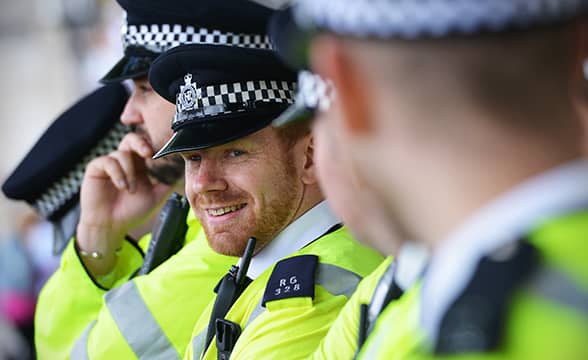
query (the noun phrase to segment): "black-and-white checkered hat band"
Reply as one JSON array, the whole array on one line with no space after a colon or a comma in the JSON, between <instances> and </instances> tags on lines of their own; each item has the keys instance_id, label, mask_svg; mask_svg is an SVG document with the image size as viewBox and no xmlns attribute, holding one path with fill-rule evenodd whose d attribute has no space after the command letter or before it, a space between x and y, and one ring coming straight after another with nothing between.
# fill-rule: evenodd
<instances>
[{"instance_id":1,"label":"black-and-white checkered hat band","mask_svg":"<svg viewBox=\"0 0 588 360\"><path fill-rule=\"evenodd\" d=\"M248 48L271 49L271 44L268 36L257 34L238 34L203 28L196 28L192 26L180 24L169 24L131 25L125 24L122 28L122 42L125 49L130 46L136 46L141 47L153 52L160 53L177 46L184 44L200 44L234 46Z\"/></svg>"},{"instance_id":2,"label":"black-and-white checkered hat band","mask_svg":"<svg viewBox=\"0 0 588 360\"><path fill-rule=\"evenodd\" d=\"M298 91L296 97L296 103L304 106L309 109L321 111L327 111L330 107L336 95L334 86L330 80L321 78L320 76L309 71L300 71L298 74Z\"/></svg>"},{"instance_id":3,"label":"black-and-white checkered hat band","mask_svg":"<svg viewBox=\"0 0 588 360\"><path fill-rule=\"evenodd\" d=\"M85 169L88 163L95 158L109 153L117 149L120 142L125 135L130 131L129 127L121 123L116 123L115 127L89 152L87 156L70 171L64 176L50 186L35 202L33 206L42 218L47 218L57 211L69 200L79 193Z\"/></svg>"},{"instance_id":4,"label":"black-and-white checkered hat band","mask_svg":"<svg viewBox=\"0 0 588 360\"><path fill-rule=\"evenodd\" d=\"M176 104L176 115L172 124L174 129L186 121L194 118L194 116L186 116L187 113L192 114L195 112L200 111L199 117L213 116L240 111L239 105L243 105L244 108L247 103L257 102L278 103L290 104L294 103L296 88L296 83L284 81L262 80L254 81L238 82L201 87L195 87L196 91L195 98L192 106L186 107L179 98L182 96L182 92L178 93ZM229 105L237 105L235 108Z\"/></svg>"},{"instance_id":5,"label":"black-and-white checkered hat band","mask_svg":"<svg viewBox=\"0 0 588 360\"><path fill-rule=\"evenodd\" d=\"M294 8L294 15L297 22L301 27L326 29L340 34L361 37L399 38L440 37L456 34L467 35L487 31L497 32L508 28L526 28L537 25L557 23L574 17L585 12L588 7L588 0L379 0L299 0Z\"/></svg>"}]
</instances>

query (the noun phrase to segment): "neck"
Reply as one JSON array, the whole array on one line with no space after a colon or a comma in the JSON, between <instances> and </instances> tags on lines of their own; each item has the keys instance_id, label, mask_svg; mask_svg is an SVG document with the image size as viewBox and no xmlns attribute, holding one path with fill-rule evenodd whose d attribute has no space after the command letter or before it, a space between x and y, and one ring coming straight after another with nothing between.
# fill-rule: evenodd
<instances>
[{"instance_id":1,"label":"neck","mask_svg":"<svg viewBox=\"0 0 588 360\"><path fill-rule=\"evenodd\" d=\"M309 185L311 186L306 186L301 199L298 207L292 219L292 223L309 210L321 202L325 200L324 196L317 185Z\"/></svg>"},{"instance_id":2,"label":"neck","mask_svg":"<svg viewBox=\"0 0 588 360\"><path fill-rule=\"evenodd\" d=\"M452 210L446 211L434 222L436 226L431 226L429 233L423 234L423 238L430 248L435 248L440 246L450 233L456 229L474 213L481 208L509 190L542 173L567 161L577 158L576 156L571 156L559 161L549 161L553 159L535 160L533 165L523 169L515 167L515 164L503 164L505 165L493 168L479 174L483 176L471 176L472 181L467 183L461 182L456 186L442 196L441 202L448 203L453 202L455 206ZM492 172L496 172L504 175L493 179L487 179L482 175L488 175ZM459 199L458 198L460 192L463 198ZM477 177L477 181L473 179Z\"/></svg>"},{"instance_id":3,"label":"neck","mask_svg":"<svg viewBox=\"0 0 588 360\"><path fill-rule=\"evenodd\" d=\"M522 167L515 163L508 162L486 169L481 169L477 166L472 168L471 173L478 172L481 176L470 176L462 178L450 184L451 179L445 179L445 192L438 196L437 203L451 203L452 207L444 211L440 208L437 213L442 215L431 220L432 227L423 230L422 238L428 247L434 249L440 246L451 232L457 228L478 210L501 195L531 178L573 159L578 158L577 154L571 154L557 160L553 159L529 159L528 166ZM500 174L491 178L489 178L490 174Z\"/></svg>"},{"instance_id":4,"label":"neck","mask_svg":"<svg viewBox=\"0 0 588 360\"><path fill-rule=\"evenodd\" d=\"M469 139L456 145L446 143L444 148L427 154L433 159L425 159L415 173L421 178L414 181L420 184L420 194L414 200L417 204L411 206L412 213L408 217L410 229L415 232L408 235L423 242L426 246L433 249L439 247L446 237L479 209L504 193L531 178L571 160L581 157L579 133L568 136L560 134L537 136L522 133L518 134L514 131L482 131L477 134L484 134L475 138L473 132Z\"/></svg>"}]
</instances>

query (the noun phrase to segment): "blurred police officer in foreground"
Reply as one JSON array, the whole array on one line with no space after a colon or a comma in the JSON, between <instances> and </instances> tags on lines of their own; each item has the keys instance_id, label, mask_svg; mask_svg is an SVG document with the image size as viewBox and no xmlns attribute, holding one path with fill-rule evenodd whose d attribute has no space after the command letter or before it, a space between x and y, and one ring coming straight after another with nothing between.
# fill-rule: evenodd
<instances>
[{"instance_id":1,"label":"blurred police officer in foreground","mask_svg":"<svg viewBox=\"0 0 588 360\"><path fill-rule=\"evenodd\" d=\"M172 4L159 1L135 2L120 0L120 4L128 13L123 31L124 57L104 78L105 83L133 79L134 91L121 117L123 123L134 126L136 131L125 138L117 151L90 163L85 174L81 197L81 215L76 238L65 251L61 267L42 293L37 310L37 352L44 358L88 357L96 358L181 357L190 338L190 334L198 315L213 296L212 290L219 279L237 259L215 253L207 244L198 222L192 214L187 219L188 231L180 238L182 250L147 275L128 280L138 272L144 274L143 252L147 247L149 236L141 240L138 247L133 241L125 240L125 231L147 218L170 190L173 183L183 178L183 161L165 159L151 160L154 151L160 149L172 132L170 126L175 107L154 93L147 82L147 73L154 58L167 49L188 42L201 43L213 47L219 44L252 48L268 48L269 43L264 35L269 10L253 3L217 1L177 1Z\"/></svg>"},{"instance_id":2,"label":"blurred police officer in foreground","mask_svg":"<svg viewBox=\"0 0 588 360\"><path fill-rule=\"evenodd\" d=\"M275 48L285 61L298 68L305 68L298 73L298 87L295 103L272 123L277 127L287 127L300 122L311 121L315 148L314 155L319 183L334 211L344 222L357 239L390 256L378 268L360 282L356 290L339 314L325 337L312 355L312 359L331 359L336 352L338 359L352 359L368 333L372 330L376 317L384 306L400 297L405 289L409 288L422 271L426 256L426 251L412 242L407 242L398 236L393 224L387 218L381 202L373 191L362 182L349 158L348 149L337 129L330 128L326 122L319 119L329 107L337 93L331 81L322 78L306 69L307 63L301 54L290 52L298 47L297 42L304 33L293 21L291 8L275 12L270 22L270 37Z\"/></svg>"},{"instance_id":3,"label":"blurred police officer in foreground","mask_svg":"<svg viewBox=\"0 0 588 360\"><path fill-rule=\"evenodd\" d=\"M273 51L227 47L212 48L200 45L184 45L168 51L155 61L150 71L150 83L156 91L178 107L173 125L174 135L156 157L180 153L186 163L186 194L212 248L217 252L235 256L245 253L238 269L234 269L218 284L215 299L197 321L186 357L212 359L304 358L313 351L361 278L371 272L383 260L380 255L354 241L331 212L324 200L316 179L313 158L313 143L308 127L304 124L283 130L274 129L270 124L293 100L295 74L281 63ZM255 245L247 240L255 237Z\"/></svg>"},{"instance_id":4,"label":"blurred police officer in foreground","mask_svg":"<svg viewBox=\"0 0 588 360\"><path fill-rule=\"evenodd\" d=\"M417 239L433 249L432 260L421 282L382 312L359 357L365 359L487 354L508 358L585 358L588 354L588 300L586 250L588 227L588 164L581 157L582 127L571 106L569 80L578 55L576 42L578 16L586 11L587 1L432 1L394 2L303 0L296 9L298 22L319 31L311 46L312 69L333 82L338 94L330 110L322 119L331 127L340 131L350 149L351 160L363 178L384 200L389 217L408 239Z\"/></svg>"},{"instance_id":5,"label":"blurred police officer in foreground","mask_svg":"<svg viewBox=\"0 0 588 360\"><path fill-rule=\"evenodd\" d=\"M308 71L299 72L297 103L276 120L273 124L288 126L294 121L312 121L312 132L315 146L314 155L319 182L329 203L357 239L378 249L389 257L360 282L352 296L342 309L326 335L312 355L311 359L332 359L336 353L337 359L352 359L370 331L380 310L389 303L398 299L414 282L421 273L427 253L422 248L398 238L392 224L387 219L380 200L359 179L354 168L349 162L348 148L340 140L340 133L329 128L325 121L320 120L321 114L328 108L328 104L318 104L331 101L335 90L328 88L333 85Z\"/></svg>"}]
</instances>

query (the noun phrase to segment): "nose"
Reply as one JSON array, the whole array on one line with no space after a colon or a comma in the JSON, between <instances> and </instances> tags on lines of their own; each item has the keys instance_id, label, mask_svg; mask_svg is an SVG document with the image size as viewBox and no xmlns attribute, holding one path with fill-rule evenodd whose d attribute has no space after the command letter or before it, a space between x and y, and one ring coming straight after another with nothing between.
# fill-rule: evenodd
<instances>
[{"instance_id":1,"label":"nose","mask_svg":"<svg viewBox=\"0 0 588 360\"><path fill-rule=\"evenodd\" d=\"M228 183L224 177L222 167L223 166L213 159L203 159L198 162L190 161L186 162L186 178L187 184L196 194L202 194L217 191L225 191L228 187Z\"/></svg>"},{"instance_id":2,"label":"nose","mask_svg":"<svg viewBox=\"0 0 588 360\"><path fill-rule=\"evenodd\" d=\"M143 124L143 119L141 113L139 109L137 95L137 91L133 89L133 92L128 100L122 113L120 119L122 123L129 126Z\"/></svg>"}]
</instances>

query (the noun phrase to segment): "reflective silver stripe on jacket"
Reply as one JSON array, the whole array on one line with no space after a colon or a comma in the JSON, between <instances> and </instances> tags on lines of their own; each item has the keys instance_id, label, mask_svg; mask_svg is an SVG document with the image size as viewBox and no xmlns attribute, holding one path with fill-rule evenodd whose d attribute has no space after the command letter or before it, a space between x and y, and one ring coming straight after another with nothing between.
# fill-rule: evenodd
<instances>
[{"instance_id":1,"label":"reflective silver stripe on jacket","mask_svg":"<svg viewBox=\"0 0 588 360\"><path fill-rule=\"evenodd\" d=\"M315 283L323 287L334 296L343 295L349 298L354 292L362 277L353 272L335 265L320 263L317 270Z\"/></svg>"},{"instance_id":2,"label":"reflective silver stripe on jacket","mask_svg":"<svg viewBox=\"0 0 588 360\"><path fill-rule=\"evenodd\" d=\"M87 349L89 333L94 326L97 321L94 320L87 326L82 334L78 339L74 345L70 354L70 358L73 360L85 360L89 359Z\"/></svg>"},{"instance_id":3,"label":"reflective silver stripe on jacket","mask_svg":"<svg viewBox=\"0 0 588 360\"><path fill-rule=\"evenodd\" d=\"M533 276L528 287L532 293L579 312L588 317L588 293L584 290L580 289L577 285L573 283L569 276L558 270L548 267L543 267Z\"/></svg>"},{"instance_id":4,"label":"reflective silver stripe on jacket","mask_svg":"<svg viewBox=\"0 0 588 360\"><path fill-rule=\"evenodd\" d=\"M252 312L245 326L245 328L249 326L251 322L252 322L260 315L265 311L265 307L264 307L261 305L262 301L260 301L256 306Z\"/></svg>"},{"instance_id":5,"label":"reflective silver stripe on jacket","mask_svg":"<svg viewBox=\"0 0 588 360\"><path fill-rule=\"evenodd\" d=\"M392 262L381 277L373 293L372 298L368 307L368 333L372 331L377 318L387 304L385 304L385 299L389 291L393 284L394 278L396 276L397 268L398 268L397 261L392 261Z\"/></svg>"},{"instance_id":6,"label":"reflective silver stripe on jacket","mask_svg":"<svg viewBox=\"0 0 588 360\"><path fill-rule=\"evenodd\" d=\"M134 281L130 281L119 287L108 292L105 296L105 303L125 340L138 358L143 359L180 359L179 355L155 319L147 306L143 300L138 290Z\"/></svg>"},{"instance_id":7,"label":"reflective silver stripe on jacket","mask_svg":"<svg viewBox=\"0 0 588 360\"><path fill-rule=\"evenodd\" d=\"M200 333L192 339L193 360L194 359L198 359L202 357L204 353L205 340L206 336L206 329Z\"/></svg>"}]
</instances>

